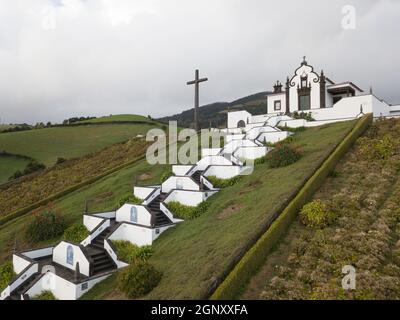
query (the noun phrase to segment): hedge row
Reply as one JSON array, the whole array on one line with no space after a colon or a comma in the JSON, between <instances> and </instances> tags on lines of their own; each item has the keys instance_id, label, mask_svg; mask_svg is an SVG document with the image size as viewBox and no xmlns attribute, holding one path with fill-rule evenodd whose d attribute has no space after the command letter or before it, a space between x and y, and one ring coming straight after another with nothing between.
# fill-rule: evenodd
<instances>
[{"instance_id":1,"label":"hedge row","mask_svg":"<svg viewBox=\"0 0 400 320\"><path fill-rule=\"evenodd\" d=\"M227 300L236 298L241 293L243 289L254 274L265 262L269 253L286 231L301 209L312 197L322 184L333 169L358 138L359 136L363 134L372 122L373 119L372 114L364 117L359 120L350 132L315 173L306 183L294 199L288 205L265 233L260 238L255 244L243 257L226 278L219 286L211 296L211 300Z\"/></svg>"},{"instance_id":2,"label":"hedge row","mask_svg":"<svg viewBox=\"0 0 400 320\"><path fill-rule=\"evenodd\" d=\"M146 154L136 159L113 168L97 176L91 178L78 184L68 188L53 195L33 204L21 209L19 209L5 216L0 218L0 227L3 228L5 224L15 219L19 218L28 213L38 208L56 200L73 192L81 188L89 185L107 176L125 168L135 164L140 161L146 158Z\"/></svg>"}]
</instances>

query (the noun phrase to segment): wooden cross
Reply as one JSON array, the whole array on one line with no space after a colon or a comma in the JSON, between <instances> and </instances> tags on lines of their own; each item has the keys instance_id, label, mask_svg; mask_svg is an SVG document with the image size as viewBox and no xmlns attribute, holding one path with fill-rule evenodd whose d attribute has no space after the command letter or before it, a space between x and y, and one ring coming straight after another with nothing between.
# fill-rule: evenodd
<instances>
[{"instance_id":1,"label":"wooden cross","mask_svg":"<svg viewBox=\"0 0 400 320\"><path fill-rule=\"evenodd\" d=\"M195 92L194 111L194 115L195 129L197 133L199 130L198 116L199 98L199 84L202 82L208 81L208 78L204 78L200 79L199 76L199 70L196 70L195 73L195 80L188 82L187 81L187 85L195 85Z\"/></svg>"}]
</instances>

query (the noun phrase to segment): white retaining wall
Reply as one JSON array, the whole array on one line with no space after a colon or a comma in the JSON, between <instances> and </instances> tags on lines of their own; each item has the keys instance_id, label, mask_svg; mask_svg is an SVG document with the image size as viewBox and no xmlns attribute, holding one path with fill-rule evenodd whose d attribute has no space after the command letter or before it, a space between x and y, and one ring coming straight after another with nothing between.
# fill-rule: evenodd
<instances>
[{"instance_id":1,"label":"white retaining wall","mask_svg":"<svg viewBox=\"0 0 400 320\"><path fill-rule=\"evenodd\" d=\"M119 222L133 222L135 221L131 221L131 211L132 207L135 207L137 211L137 219L138 219L136 223L143 225L150 226L151 224L151 215L145 206L139 205L124 204L121 208L117 210L116 215L116 221Z\"/></svg>"},{"instance_id":2,"label":"white retaining wall","mask_svg":"<svg viewBox=\"0 0 400 320\"><path fill-rule=\"evenodd\" d=\"M216 193L216 191L211 191L197 192L185 190L174 190L164 201L165 203L174 202L178 202L184 205L189 206L196 206L200 204L201 202L205 201L212 195Z\"/></svg>"},{"instance_id":3,"label":"white retaining wall","mask_svg":"<svg viewBox=\"0 0 400 320\"><path fill-rule=\"evenodd\" d=\"M199 190L199 185L193 180L189 177L185 177L173 176L169 178L162 184L162 192L164 193L168 193L172 190L176 189L195 190Z\"/></svg>"},{"instance_id":4,"label":"white retaining wall","mask_svg":"<svg viewBox=\"0 0 400 320\"><path fill-rule=\"evenodd\" d=\"M80 273L89 277L90 273L90 264L88 260L84 254L79 246L68 242L63 241L55 247L53 251L53 261L67 268L75 271L76 265L79 262ZM70 245L73 249L74 257L72 266L67 263L67 249Z\"/></svg>"}]
</instances>

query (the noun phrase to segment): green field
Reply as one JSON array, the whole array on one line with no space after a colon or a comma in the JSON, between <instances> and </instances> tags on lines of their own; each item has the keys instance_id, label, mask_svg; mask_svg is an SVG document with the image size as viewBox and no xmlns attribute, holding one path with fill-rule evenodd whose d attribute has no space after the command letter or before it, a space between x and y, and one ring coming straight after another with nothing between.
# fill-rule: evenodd
<instances>
[{"instance_id":1,"label":"green field","mask_svg":"<svg viewBox=\"0 0 400 320\"><path fill-rule=\"evenodd\" d=\"M107 146L124 141L139 134L144 134L155 125L141 124L122 124L120 125L92 125L68 127L50 128L18 132L0 134L0 151L27 156L33 158L47 166L52 166L56 161L59 156L66 159L80 157L98 151ZM13 173L11 168L6 168L7 171Z\"/></svg>"},{"instance_id":2,"label":"green field","mask_svg":"<svg viewBox=\"0 0 400 320\"><path fill-rule=\"evenodd\" d=\"M4 129L5 130L15 127L15 125L7 124L0 124L0 131L1 133Z\"/></svg>"},{"instance_id":3,"label":"green field","mask_svg":"<svg viewBox=\"0 0 400 320\"><path fill-rule=\"evenodd\" d=\"M101 117L89 120L80 121L79 123L94 123L113 122L121 122L134 121L138 121L153 122L147 117L139 115L122 114L120 115L113 115Z\"/></svg>"},{"instance_id":4,"label":"green field","mask_svg":"<svg viewBox=\"0 0 400 320\"><path fill-rule=\"evenodd\" d=\"M10 177L15 171L19 170L23 170L29 162L29 160L18 157L12 156L6 156L0 155L0 184L7 182Z\"/></svg>"}]
</instances>

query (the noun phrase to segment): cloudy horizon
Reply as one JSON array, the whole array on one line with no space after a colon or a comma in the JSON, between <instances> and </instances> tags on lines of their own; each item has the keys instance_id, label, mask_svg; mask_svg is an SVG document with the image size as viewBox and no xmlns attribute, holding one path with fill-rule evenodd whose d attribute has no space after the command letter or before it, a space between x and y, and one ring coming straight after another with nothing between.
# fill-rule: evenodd
<instances>
[{"instance_id":1,"label":"cloudy horizon","mask_svg":"<svg viewBox=\"0 0 400 320\"><path fill-rule=\"evenodd\" d=\"M50 0L12 1L0 0L0 122L7 123L59 122L73 116L99 116L113 114L139 114L157 117L171 115L193 107L193 89L185 84L194 78L194 69L200 68L200 75L208 77L209 81L201 85L201 104L232 100L258 92L270 90L276 79L284 82L287 76L291 76L305 55L319 73L322 68L326 75L335 82L352 81L367 92L372 85L374 94L392 104L400 104L400 95L395 78L400 66L400 46L397 39L400 32L400 0L339 0L335 1L299 0L266 1L262 0L221 0L217 1L171 0ZM356 10L356 25L354 30L342 28L343 8L351 4Z\"/></svg>"}]
</instances>

